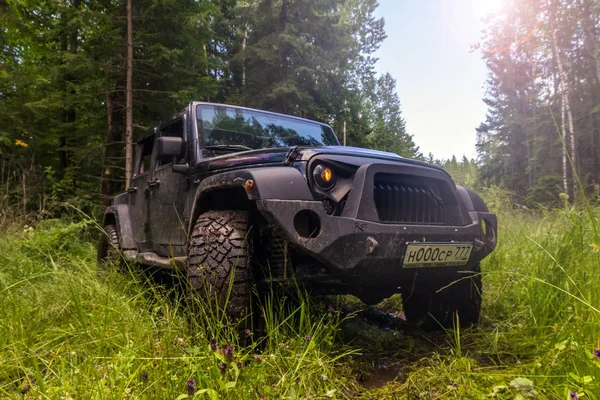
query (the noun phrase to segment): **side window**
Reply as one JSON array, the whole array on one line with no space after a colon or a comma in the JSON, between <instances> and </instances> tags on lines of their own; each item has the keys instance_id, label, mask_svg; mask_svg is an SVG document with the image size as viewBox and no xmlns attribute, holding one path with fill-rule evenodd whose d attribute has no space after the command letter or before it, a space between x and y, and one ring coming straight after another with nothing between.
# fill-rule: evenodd
<instances>
[{"instance_id":1,"label":"side window","mask_svg":"<svg viewBox=\"0 0 600 400\"><path fill-rule=\"evenodd\" d=\"M185 141L184 128L184 122L182 118L178 118L168 125L162 129L161 133L161 137L177 137L181 138ZM177 160L169 159L156 159L156 168L157 168L173 161L178 162L184 162L187 156L185 154L182 158Z\"/></svg>"},{"instance_id":2,"label":"side window","mask_svg":"<svg viewBox=\"0 0 600 400\"><path fill-rule=\"evenodd\" d=\"M134 169L134 176L140 175L149 172L151 164L151 159L153 148L155 136L153 135L139 142L136 147L136 156L135 158L136 166Z\"/></svg>"}]
</instances>

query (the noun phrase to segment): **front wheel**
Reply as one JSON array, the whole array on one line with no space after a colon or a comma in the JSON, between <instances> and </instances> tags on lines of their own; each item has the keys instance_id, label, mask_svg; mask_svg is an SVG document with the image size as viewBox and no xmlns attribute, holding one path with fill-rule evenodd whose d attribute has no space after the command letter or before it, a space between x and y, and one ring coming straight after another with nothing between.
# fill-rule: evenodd
<instances>
[{"instance_id":1,"label":"front wheel","mask_svg":"<svg viewBox=\"0 0 600 400\"><path fill-rule=\"evenodd\" d=\"M249 232L249 214L244 211L210 211L199 216L192 232L188 254L188 262L187 277L192 287L202 296L207 296L209 300L216 298L218 304L232 318L241 318L245 316L250 308L251 288L251 278L249 249L251 244Z\"/></svg>"},{"instance_id":2,"label":"front wheel","mask_svg":"<svg viewBox=\"0 0 600 400\"><path fill-rule=\"evenodd\" d=\"M405 315L408 322L421 326L425 330L431 331L440 330L444 328L452 328L457 314L461 327L467 327L477 324L480 316L482 293L482 282L479 265L478 264L470 275L457 275L452 279L419 281L411 282L401 287L402 302Z\"/></svg>"}]
</instances>

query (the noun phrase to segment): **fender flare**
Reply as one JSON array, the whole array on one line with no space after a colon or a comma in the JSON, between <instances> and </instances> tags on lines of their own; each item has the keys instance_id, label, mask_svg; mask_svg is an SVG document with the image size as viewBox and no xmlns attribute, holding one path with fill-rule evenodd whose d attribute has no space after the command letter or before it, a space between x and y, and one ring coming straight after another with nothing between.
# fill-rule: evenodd
<instances>
[{"instance_id":1,"label":"fender flare","mask_svg":"<svg viewBox=\"0 0 600 400\"><path fill-rule=\"evenodd\" d=\"M107 208L104 214L103 222L103 226L110 223L114 223L117 229L119 238L119 245L122 250L129 250L133 249L138 250L134 240L129 209L128 204L119 204L117 205L112 205Z\"/></svg>"},{"instance_id":2,"label":"fender flare","mask_svg":"<svg viewBox=\"0 0 600 400\"><path fill-rule=\"evenodd\" d=\"M468 212L474 211L479 212L483 212L488 213L489 211L484 201L478 194L471 190L458 185L456 185L456 188L461 200L466 208Z\"/></svg>"},{"instance_id":3,"label":"fender flare","mask_svg":"<svg viewBox=\"0 0 600 400\"><path fill-rule=\"evenodd\" d=\"M265 199L298 200L312 201L314 198L306 180L299 170L290 166L275 166L229 171L215 174L207 177L201 181L195 191L188 227L188 233L192 230L196 220L202 211L200 207L202 199L214 191L233 189L241 189L246 196L246 200L251 201ZM253 180L253 186L250 191L246 190L245 185L248 180Z\"/></svg>"}]
</instances>

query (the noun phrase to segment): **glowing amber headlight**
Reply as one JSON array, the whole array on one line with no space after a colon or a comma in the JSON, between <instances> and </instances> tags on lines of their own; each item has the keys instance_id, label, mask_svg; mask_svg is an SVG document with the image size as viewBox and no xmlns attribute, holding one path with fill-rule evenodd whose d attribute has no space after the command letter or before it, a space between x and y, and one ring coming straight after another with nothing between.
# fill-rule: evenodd
<instances>
[{"instance_id":1,"label":"glowing amber headlight","mask_svg":"<svg viewBox=\"0 0 600 400\"><path fill-rule=\"evenodd\" d=\"M321 164L319 164L314 168L313 172L313 176L314 180L318 187L324 190L328 190L332 189L336 182L336 177L334 172L332 169Z\"/></svg>"}]
</instances>

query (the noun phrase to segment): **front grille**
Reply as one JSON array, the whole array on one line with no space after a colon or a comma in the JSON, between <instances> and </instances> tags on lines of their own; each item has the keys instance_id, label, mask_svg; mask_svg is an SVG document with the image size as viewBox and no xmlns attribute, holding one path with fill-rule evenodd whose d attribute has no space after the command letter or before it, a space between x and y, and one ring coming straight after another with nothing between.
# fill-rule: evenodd
<instances>
[{"instance_id":1,"label":"front grille","mask_svg":"<svg viewBox=\"0 0 600 400\"><path fill-rule=\"evenodd\" d=\"M426 179L424 178L420 179L416 177L410 176L386 174L376 174L374 184L374 198L379 220L383 222L394 222L428 224L438 224L443 223L444 216L443 209L443 202L440 196L436 195L437 187L432 183L421 183L416 181Z\"/></svg>"}]
</instances>

